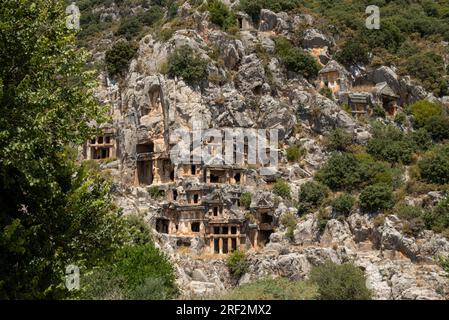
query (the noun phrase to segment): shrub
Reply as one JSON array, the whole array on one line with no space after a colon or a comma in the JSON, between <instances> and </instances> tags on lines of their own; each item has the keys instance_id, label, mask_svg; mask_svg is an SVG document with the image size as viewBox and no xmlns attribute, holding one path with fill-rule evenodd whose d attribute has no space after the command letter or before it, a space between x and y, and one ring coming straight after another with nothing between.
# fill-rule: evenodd
<instances>
[{"instance_id":1,"label":"shrub","mask_svg":"<svg viewBox=\"0 0 449 320\"><path fill-rule=\"evenodd\" d=\"M361 209L367 212L375 212L381 210L389 209L393 207L394 203L393 199L393 195L391 187L383 183L379 183L374 185L369 186L363 189L359 197Z\"/></svg>"},{"instance_id":2,"label":"shrub","mask_svg":"<svg viewBox=\"0 0 449 320\"><path fill-rule=\"evenodd\" d=\"M359 186L361 179L358 168L360 167L359 162L355 155L347 153L339 154L341 153L334 153L328 160L319 170L316 175L317 180L325 184L334 191L345 189L351 190Z\"/></svg>"},{"instance_id":3,"label":"shrub","mask_svg":"<svg viewBox=\"0 0 449 320\"><path fill-rule=\"evenodd\" d=\"M376 105L373 106L373 115L377 117L384 118L386 117L386 112L384 108L376 104Z\"/></svg>"},{"instance_id":4,"label":"shrub","mask_svg":"<svg viewBox=\"0 0 449 320\"><path fill-rule=\"evenodd\" d=\"M210 14L210 21L225 30L229 30L231 28L236 26L236 17L234 13L220 0L212 0L208 2L208 10Z\"/></svg>"},{"instance_id":5,"label":"shrub","mask_svg":"<svg viewBox=\"0 0 449 320\"><path fill-rule=\"evenodd\" d=\"M340 51L336 53L335 59L339 62L348 67L353 65L362 64L367 64L369 61L369 53L366 47L359 42L351 40L353 41L347 41L342 47Z\"/></svg>"},{"instance_id":6,"label":"shrub","mask_svg":"<svg viewBox=\"0 0 449 320\"><path fill-rule=\"evenodd\" d=\"M168 58L168 72L169 76L173 77L177 76L182 78L190 84L201 80L206 78L207 74L207 66L208 62L197 55L194 52L190 47L186 46L182 46L174 51Z\"/></svg>"},{"instance_id":7,"label":"shrub","mask_svg":"<svg viewBox=\"0 0 449 320\"><path fill-rule=\"evenodd\" d=\"M160 198L164 196L164 192L161 190L160 190L158 186L150 186L147 190L149 194L152 198L156 199Z\"/></svg>"},{"instance_id":8,"label":"shrub","mask_svg":"<svg viewBox=\"0 0 449 320\"><path fill-rule=\"evenodd\" d=\"M418 165L422 179L428 183L443 184L449 183L449 145L444 145L435 148L432 150L427 152L423 157L418 163Z\"/></svg>"},{"instance_id":9,"label":"shrub","mask_svg":"<svg viewBox=\"0 0 449 320\"><path fill-rule=\"evenodd\" d=\"M445 116L433 116L428 119L426 124L425 127L426 129L430 134L432 138L433 139L438 142L448 139L449 139L449 117Z\"/></svg>"},{"instance_id":10,"label":"shrub","mask_svg":"<svg viewBox=\"0 0 449 320\"><path fill-rule=\"evenodd\" d=\"M302 151L299 146L293 145L291 146L289 146L286 151L286 156L287 160L291 162L295 162L298 161L302 153Z\"/></svg>"},{"instance_id":11,"label":"shrub","mask_svg":"<svg viewBox=\"0 0 449 320\"><path fill-rule=\"evenodd\" d=\"M317 287L310 283L302 281L292 281L286 278L277 278L275 279L268 278L264 279L261 279L254 282L241 285L230 292L219 298L222 300L306 300L315 299L317 296Z\"/></svg>"},{"instance_id":12,"label":"shrub","mask_svg":"<svg viewBox=\"0 0 449 320\"><path fill-rule=\"evenodd\" d=\"M412 105L411 104L410 110L413 116L413 121L416 127L420 128L426 126L430 118L437 116L441 116L442 112L442 109L440 105L424 100L416 102Z\"/></svg>"},{"instance_id":13,"label":"shrub","mask_svg":"<svg viewBox=\"0 0 449 320\"><path fill-rule=\"evenodd\" d=\"M329 99L333 99L333 93L331 89L326 86L322 87L319 91L320 94L328 98Z\"/></svg>"},{"instance_id":14,"label":"shrub","mask_svg":"<svg viewBox=\"0 0 449 320\"><path fill-rule=\"evenodd\" d=\"M307 53L303 50L299 48L293 47L289 40L286 39L286 38L280 37L275 38L276 49L276 53L287 70L297 73L303 76L307 79L314 79L318 75L319 67L314 57Z\"/></svg>"},{"instance_id":15,"label":"shrub","mask_svg":"<svg viewBox=\"0 0 449 320\"><path fill-rule=\"evenodd\" d=\"M228 257L226 263L232 275L239 277L246 273L248 269L248 262L245 253L241 251L237 250L234 250Z\"/></svg>"},{"instance_id":16,"label":"shrub","mask_svg":"<svg viewBox=\"0 0 449 320\"><path fill-rule=\"evenodd\" d=\"M250 192L243 192L240 197L240 203L243 207L248 208L250 207L252 199L252 196Z\"/></svg>"},{"instance_id":17,"label":"shrub","mask_svg":"<svg viewBox=\"0 0 449 320\"><path fill-rule=\"evenodd\" d=\"M426 129L422 128L420 128L410 134L411 139L413 142L415 146L415 150L420 151L425 151L429 149L432 145L432 138L430 134Z\"/></svg>"},{"instance_id":18,"label":"shrub","mask_svg":"<svg viewBox=\"0 0 449 320\"><path fill-rule=\"evenodd\" d=\"M148 26L153 26L153 25L164 17L164 11L162 7L158 6L151 6L148 10L143 12L138 16L138 20L142 23Z\"/></svg>"},{"instance_id":19,"label":"shrub","mask_svg":"<svg viewBox=\"0 0 449 320\"><path fill-rule=\"evenodd\" d=\"M112 260L100 269L96 269L93 273L84 278L81 294L81 299L155 299L172 298L176 296L177 292L174 269L166 256L162 253L151 243L143 245L126 246L118 250Z\"/></svg>"},{"instance_id":20,"label":"shrub","mask_svg":"<svg viewBox=\"0 0 449 320\"><path fill-rule=\"evenodd\" d=\"M404 125L407 119L406 116L407 115L403 112L398 112L395 117L394 120L394 122L400 125Z\"/></svg>"},{"instance_id":21,"label":"shrub","mask_svg":"<svg viewBox=\"0 0 449 320\"><path fill-rule=\"evenodd\" d=\"M339 128L338 128L329 132L326 137L325 144L327 149L331 151L346 151L349 146L353 143L353 138L352 134L343 129Z\"/></svg>"},{"instance_id":22,"label":"shrub","mask_svg":"<svg viewBox=\"0 0 449 320\"><path fill-rule=\"evenodd\" d=\"M436 232L443 232L449 228L449 195L445 195L447 196L441 200L431 211L427 211L423 218L427 227L428 228L433 230Z\"/></svg>"},{"instance_id":23,"label":"shrub","mask_svg":"<svg viewBox=\"0 0 449 320\"><path fill-rule=\"evenodd\" d=\"M130 40L136 36L140 31L142 26L140 22L134 17L128 19L126 19L121 22L119 27L116 33L116 35L123 36L128 40Z\"/></svg>"},{"instance_id":24,"label":"shrub","mask_svg":"<svg viewBox=\"0 0 449 320\"><path fill-rule=\"evenodd\" d=\"M286 181L281 179L277 179L273 186L273 193L285 199L289 199L291 198L290 194L291 190L289 185Z\"/></svg>"},{"instance_id":25,"label":"shrub","mask_svg":"<svg viewBox=\"0 0 449 320\"><path fill-rule=\"evenodd\" d=\"M402 231L407 235L416 236L423 230L425 229L425 223L423 219L424 214L424 210L421 208L409 205L404 204L400 204L395 208L394 213L400 218L404 220L403 227Z\"/></svg>"},{"instance_id":26,"label":"shrub","mask_svg":"<svg viewBox=\"0 0 449 320\"><path fill-rule=\"evenodd\" d=\"M407 57L405 64L405 69L407 73L411 76L420 80L423 85L427 90L431 90L436 91L437 94L441 94L440 91L440 83L435 80L440 78L445 75L444 62L441 56L434 52L429 51L427 52L420 52L414 55Z\"/></svg>"},{"instance_id":27,"label":"shrub","mask_svg":"<svg viewBox=\"0 0 449 320\"><path fill-rule=\"evenodd\" d=\"M290 212L283 214L280 221L282 225L283 225L288 228L287 229L286 236L291 240L293 240L294 236L294 231L296 227L297 223L294 213Z\"/></svg>"},{"instance_id":28,"label":"shrub","mask_svg":"<svg viewBox=\"0 0 449 320\"><path fill-rule=\"evenodd\" d=\"M327 196L328 195L328 191L327 187L318 182L310 181L302 185L299 194L299 206L298 211L302 214L320 205Z\"/></svg>"},{"instance_id":29,"label":"shrub","mask_svg":"<svg viewBox=\"0 0 449 320\"><path fill-rule=\"evenodd\" d=\"M317 216L317 222L319 231L322 232L324 231L326 226L328 222L332 218L330 214L327 210L321 209L320 209Z\"/></svg>"},{"instance_id":30,"label":"shrub","mask_svg":"<svg viewBox=\"0 0 449 320\"><path fill-rule=\"evenodd\" d=\"M414 147L413 142L402 132L397 128L391 125L384 126L380 125L374 126L372 131L373 135L367 145L367 152L377 159L384 160L393 163L401 162L404 163L411 163Z\"/></svg>"},{"instance_id":31,"label":"shrub","mask_svg":"<svg viewBox=\"0 0 449 320\"><path fill-rule=\"evenodd\" d=\"M107 71L110 76L118 76L123 74L127 69L131 60L135 54L137 50L136 46L132 43L127 41L118 41L110 49L106 51L105 56L105 62Z\"/></svg>"},{"instance_id":32,"label":"shrub","mask_svg":"<svg viewBox=\"0 0 449 320\"><path fill-rule=\"evenodd\" d=\"M331 203L331 205L334 211L339 214L347 216L350 214L355 204L355 198L349 194L345 193L344 193L335 198Z\"/></svg>"},{"instance_id":33,"label":"shrub","mask_svg":"<svg viewBox=\"0 0 449 320\"><path fill-rule=\"evenodd\" d=\"M364 273L354 265L347 263L339 265L329 261L322 265L312 268L309 277L311 282L318 286L319 299L324 300L367 300L371 299L372 292L366 287L366 279Z\"/></svg>"}]
</instances>

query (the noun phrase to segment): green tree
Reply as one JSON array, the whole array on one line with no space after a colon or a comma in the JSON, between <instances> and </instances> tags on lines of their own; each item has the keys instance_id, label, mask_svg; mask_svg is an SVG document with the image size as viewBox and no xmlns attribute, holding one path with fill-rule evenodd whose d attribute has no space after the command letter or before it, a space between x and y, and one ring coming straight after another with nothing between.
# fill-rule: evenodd
<instances>
[{"instance_id":1,"label":"green tree","mask_svg":"<svg viewBox=\"0 0 449 320\"><path fill-rule=\"evenodd\" d=\"M444 146L439 146L427 152L423 157L418 163L422 179L429 183L444 184L449 183L449 145L442 145Z\"/></svg>"},{"instance_id":2,"label":"green tree","mask_svg":"<svg viewBox=\"0 0 449 320\"><path fill-rule=\"evenodd\" d=\"M440 116L442 113L442 109L440 105L424 100L416 102L410 106L410 110L413 116L414 124L419 128L424 127L428 123L429 119L435 116Z\"/></svg>"},{"instance_id":3,"label":"green tree","mask_svg":"<svg viewBox=\"0 0 449 320\"><path fill-rule=\"evenodd\" d=\"M0 107L1 111L0 122L0 236L0 297L11 299L63 298L66 293L62 285L63 275L67 264L76 264L81 268L87 268L95 264L121 243L121 223L113 213L109 190L110 182L102 176L77 165L74 161L75 156L67 146L83 144L95 131L89 123L92 119L101 124L106 120L106 110L95 102L93 91L95 86L94 72L86 69L88 57L87 51L76 49L74 31L66 28L65 3L61 1L25 0L19 2L7 1L0 6Z\"/></svg>"},{"instance_id":4,"label":"green tree","mask_svg":"<svg viewBox=\"0 0 449 320\"><path fill-rule=\"evenodd\" d=\"M338 128L329 132L326 136L325 144L327 149L331 151L346 151L349 146L353 143L353 135L345 130L340 128Z\"/></svg>"},{"instance_id":5,"label":"green tree","mask_svg":"<svg viewBox=\"0 0 449 320\"><path fill-rule=\"evenodd\" d=\"M127 71L130 61L134 56L137 50L136 46L132 43L127 41L117 41L110 49L106 51L105 55L105 59L106 69L110 76L118 76L123 75Z\"/></svg>"},{"instance_id":6,"label":"green tree","mask_svg":"<svg viewBox=\"0 0 449 320\"><path fill-rule=\"evenodd\" d=\"M414 149L414 145L410 138L393 125L384 126L382 125L375 125L372 131L373 136L367 144L367 152L375 158L393 163L401 162L404 163L410 163Z\"/></svg>"},{"instance_id":7,"label":"green tree","mask_svg":"<svg viewBox=\"0 0 449 320\"><path fill-rule=\"evenodd\" d=\"M285 199L290 199L291 196L290 195L291 190L289 185L285 180L281 179L277 179L273 186L273 193Z\"/></svg>"},{"instance_id":8,"label":"green tree","mask_svg":"<svg viewBox=\"0 0 449 320\"><path fill-rule=\"evenodd\" d=\"M246 208L249 208L251 204L252 198L252 196L250 192L243 192L240 197L240 204Z\"/></svg>"},{"instance_id":9,"label":"green tree","mask_svg":"<svg viewBox=\"0 0 449 320\"><path fill-rule=\"evenodd\" d=\"M302 185L300 190L298 199L299 203L298 211L302 214L307 212L315 208L321 204L328 194L328 188L320 183L313 181L309 181Z\"/></svg>"},{"instance_id":10,"label":"green tree","mask_svg":"<svg viewBox=\"0 0 449 320\"><path fill-rule=\"evenodd\" d=\"M228 257L226 263L232 275L239 277L246 273L249 267L247 259L245 252L237 250L234 250Z\"/></svg>"},{"instance_id":11,"label":"green tree","mask_svg":"<svg viewBox=\"0 0 449 320\"><path fill-rule=\"evenodd\" d=\"M388 209L392 208L394 204L392 191L391 187L387 185L382 183L377 183L379 184L372 185L365 188L362 191L359 198L360 204L361 209L367 212L373 212L381 210Z\"/></svg>"},{"instance_id":12,"label":"green tree","mask_svg":"<svg viewBox=\"0 0 449 320\"><path fill-rule=\"evenodd\" d=\"M349 263L339 265L329 261L322 265L314 267L311 271L309 277L310 281L318 286L318 292L320 300L370 300L372 293L366 286L366 279L363 272L355 266Z\"/></svg>"},{"instance_id":13,"label":"green tree","mask_svg":"<svg viewBox=\"0 0 449 320\"><path fill-rule=\"evenodd\" d=\"M335 59L339 62L348 67L353 65L360 64L367 64L369 61L369 56L367 48L362 44L358 41L351 40L346 42L342 47L340 51L336 53Z\"/></svg>"},{"instance_id":14,"label":"green tree","mask_svg":"<svg viewBox=\"0 0 449 320\"><path fill-rule=\"evenodd\" d=\"M210 14L210 21L225 30L229 30L231 27L235 27L237 24L237 19L233 11L230 10L227 5L226 5L220 0L212 0L208 2L208 10Z\"/></svg>"},{"instance_id":15,"label":"green tree","mask_svg":"<svg viewBox=\"0 0 449 320\"><path fill-rule=\"evenodd\" d=\"M338 214L348 216L351 212L355 204L355 198L349 194L345 193L343 193L340 195L331 202L331 205L334 211Z\"/></svg>"},{"instance_id":16,"label":"green tree","mask_svg":"<svg viewBox=\"0 0 449 320\"><path fill-rule=\"evenodd\" d=\"M168 61L168 72L169 76L173 77L177 76L182 78L190 84L194 83L206 78L207 74L207 67L208 61L198 56L193 50L193 49L187 46L183 46L178 48L169 56Z\"/></svg>"}]
</instances>

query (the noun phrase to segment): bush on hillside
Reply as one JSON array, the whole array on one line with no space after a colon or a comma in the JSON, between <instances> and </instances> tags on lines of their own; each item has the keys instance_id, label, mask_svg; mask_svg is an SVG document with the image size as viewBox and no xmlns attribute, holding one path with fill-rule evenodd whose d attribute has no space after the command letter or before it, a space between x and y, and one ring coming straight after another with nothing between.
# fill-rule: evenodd
<instances>
[{"instance_id":1,"label":"bush on hillside","mask_svg":"<svg viewBox=\"0 0 449 320\"><path fill-rule=\"evenodd\" d=\"M246 273L248 269L248 262L246 256L246 255L243 251L235 250L228 257L226 263L232 275L239 277Z\"/></svg>"},{"instance_id":2,"label":"bush on hillside","mask_svg":"<svg viewBox=\"0 0 449 320\"><path fill-rule=\"evenodd\" d=\"M208 61L198 56L193 50L193 49L187 46L183 46L178 48L169 56L168 61L168 73L170 77L180 77L188 83L191 84L199 81L206 78L207 74L207 69Z\"/></svg>"},{"instance_id":3,"label":"bush on hillside","mask_svg":"<svg viewBox=\"0 0 449 320\"><path fill-rule=\"evenodd\" d=\"M421 178L428 183L443 184L449 183L449 145L443 145L434 148L426 153L423 157L418 163L419 171L420 169Z\"/></svg>"},{"instance_id":4,"label":"bush on hillside","mask_svg":"<svg viewBox=\"0 0 449 320\"><path fill-rule=\"evenodd\" d=\"M301 214L307 213L309 211L319 206L327 196L329 192L327 187L318 182L313 181L309 181L302 185L300 189L298 200L299 201L298 212Z\"/></svg>"},{"instance_id":5,"label":"bush on hillside","mask_svg":"<svg viewBox=\"0 0 449 320\"><path fill-rule=\"evenodd\" d=\"M334 212L340 215L349 216L354 206L356 201L354 197L347 193L342 193L342 194L335 198L331 203L332 209L333 207Z\"/></svg>"},{"instance_id":6,"label":"bush on hillside","mask_svg":"<svg viewBox=\"0 0 449 320\"><path fill-rule=\"evenodd\" d=\"M243 192L240 197L240 203L243 207L248 208L250 207L252 199L252 196L250 192Z\"/></svg>"},{"instance_id":7,"label":"bush on hillside","mask_svg":"<svg viewBox=\"0 0 449 320\"><path fill-rule=\"evenodd\" d=\"M360 204L361 209L366 212L376 212L392 208L394 204L392 189L391 187L387 185L382 183L377 183L379 184L372 185L365 188L362 191L359 198Z\"/></svg>"},{"instance_id":8,"label":"bush on hillside","mask_svg":"<svg viewBox=\"0 0 449 320\"><path fill-rule=\"evenodd\" d=\"M345 130L340 128L338 128L331 131L326 135L325 144L327 150L334 151L346 151L348 148L353 142L353 135Z\"/></svg>"},{"instance_id":9,"label":"bush on hillside","mask_svg":"<svg viewBox=\"0 0 449 320\"><path fill-rule=\"evenodd\" d=\"M435 103L426 100L422 100L417 102L410 106L410 110L413 116L413 120L414 124L417 128L425 127L428 123L431 118L435 116L442 116L442 110L441 106Z\"/></svg>"},{"instance_id":10,"label":"bush on hillside","mask_svg":"<svg viewBox=\"0 0 449 320\"><path fill-rule=\"evenodd\" d=\"M339 265L329 261L322 265L314 267L312 269L309 276L310 281L318 286L319 299L324 300L367 300L371 299L372 293L366 286L366 279L364 273L357 267L349 263Z\"/></svg>"},{"instance_id":11,"label":"bush on hillside","mask_svg":"<svg viewBox=\"0 0 449 320\"><path fill-rule=\"evenodd\" d=\"M132 43L127 41L118 41L110 49L106 51L105 56L105 63L108 74L113 77L115 76L119 76L126 72L129 65L130 61L134 56L137 50L136 46Z\"/></svg>"},{"instance_id":12,"label":"bush on hillside","mask_svg":"<svg viewBox=\"0 0 449 320\"><path fill-rule=\"evenodd\" d=\"M277 179L273 186L273 188L272 190L274 194L279 196L285 199L289 199L292 197L290 196L291 190L289 185L285 180L281 179Z\"/></svg>"},{"instance_id":13,"label":"bush on hillside","mask_svg":"<svg viewBox=\"0 0 449 320\"><path fill-rule=\"evenodd\" d=\"M229 9L227 5L226 5L220 0L212 0L208 2L208 10L210 14L210 21L218 26L224 30L228 30L233 27L237 26L237 19L233 11Z\"/></svg>"}]
</instances>

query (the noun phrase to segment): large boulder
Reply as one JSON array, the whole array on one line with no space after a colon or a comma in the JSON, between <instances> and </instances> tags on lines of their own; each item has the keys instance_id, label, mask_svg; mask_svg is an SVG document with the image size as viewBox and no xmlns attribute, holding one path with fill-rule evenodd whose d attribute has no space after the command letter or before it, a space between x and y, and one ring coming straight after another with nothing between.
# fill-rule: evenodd
<instances>
[{"instance_id":1,"label":"large boulder","mask_svg":"<svg viewBox=\"0 0 449 320\"><path fill-rule=\"evenodd\" d=\"M313 48L332 47L335 43L334 39L331 39L333 38L327 36L318 30L313 28L309 28L311 29L306 29L303 33L300 40L303 47L309 49Z\"/></svg>"}]
</instances>

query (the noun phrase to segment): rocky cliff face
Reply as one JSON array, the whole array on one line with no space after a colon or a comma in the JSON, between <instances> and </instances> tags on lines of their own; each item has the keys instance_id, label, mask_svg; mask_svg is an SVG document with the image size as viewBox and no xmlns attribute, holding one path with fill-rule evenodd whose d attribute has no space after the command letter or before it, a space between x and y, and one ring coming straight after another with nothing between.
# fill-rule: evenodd
<instances>
[{"instance_id":1,"label":"rocky cliff face","mask_svg":"<svg viewBox=\"0 0 449 320\"><path fill-rule=\"evenodd\" d=\"M307 151L304 160L293 165L285 160L285 149L281 150L281 161L276 175L288 181L295 199L301 185L308 180L329 155L321 146L322 134L334 128L342 128L353 133L362 144L369 136L367 125L356 121L334 101L318 93L315 85L298 75L292 75L285 71L274 54L275 46L271 36L279 34L289 37L298 24L310 26L300 43L304 49L325 51L335 44L334 40L313 28L313 18L307 15L290 16L262 10L260 24L231 36L210 24L207 13L191 12L184 6L179 10L186 26L175 31L168 41L158 40L155 34L149 34L141 39L136 57L131 63L125 79L116 83L102 75L103 86L98 89L98 98L112 106L113 126L116 132L119 154L118 160L101 165L112 173L116 181L115 192L118 204L126 214L141 212L150 223L160 210L160 203L149 195L147 188L136 186L134 174L137 154L135 146L151 137L156 149L167 147L167 132L179 128L191 128L192 120L201 121L204 128L241 127L246 128L278 128L282 146L297 144ZM287 239L285 227L280 226L263 249L248 251L249 271L239 279L232 278L227 269L223 257L199 254L202 246L201 239L193 239L189 249L181 249L166 236L155 232L160 247L171 256L176 265L179 284L185 295L209 295L264 276L284 276L293 279L305 279L311 267L329 260L340 263L351 261L364 270L367 276L368 286L372 288L377 299L444 299L449 297L449 282L446 273L433 261L436 254L449 254L449 242L443 237L426 230L416 238L404 236L401 232L401 221L395 216L386 217L384 225L376 226L374 218L357 212L345 220L331 219L322 232L318 229L317 212L301 218L295 229L293 240ZM208 77L194 87L180 79L169 78L163 71L168 57L175 49L187 45L208 61ZM405 79L399 80L392 70L384 67L367 76L375 82L386 82L399 94L410 100L425 98L428 94ZM267 185L255 170L250 175L244 188L255 195ZM275 206L279 216L295 209L278 202Z\"/></svg>"}]
</instances>

